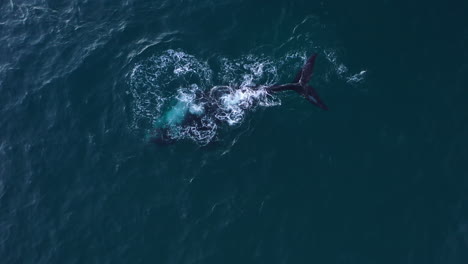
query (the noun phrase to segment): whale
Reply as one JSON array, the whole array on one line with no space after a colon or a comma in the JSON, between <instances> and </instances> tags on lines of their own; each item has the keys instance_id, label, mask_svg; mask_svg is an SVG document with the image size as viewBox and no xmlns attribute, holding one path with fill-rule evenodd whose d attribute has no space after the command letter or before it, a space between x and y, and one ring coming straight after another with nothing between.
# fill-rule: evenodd
<instances>
[{"instance_id":1,"label":"whale","mask_svg":"<svg viewBox=\"0 0 468 264\"><path fill-rule=\"evenodd\" d=\"M220 109L220 98L225 100L227 95L242 94L242 91L247 89L270 95L290 91L296 92L313 105L323 110L328 110L328 108L316 91L309 83L311 79L313 72L317 54L314 54L309 57L290 83L267 86L261 86L263 85L244 87L220 86L216 86L209 90L205 91L198 90L195 94L196 102L190 104L180 100L160 118L155 123L154 133L150 138L151 141L160 145L170 144L176 141L171 135L170 131L173 126L184 126L190 124L195 124L198 130L210 129L210 125L204 124L204 117L213 115ZM253 104L247 103L240 98L230 98L230 102L241 108L249 108Z\"/></svg>"}]
</instances>

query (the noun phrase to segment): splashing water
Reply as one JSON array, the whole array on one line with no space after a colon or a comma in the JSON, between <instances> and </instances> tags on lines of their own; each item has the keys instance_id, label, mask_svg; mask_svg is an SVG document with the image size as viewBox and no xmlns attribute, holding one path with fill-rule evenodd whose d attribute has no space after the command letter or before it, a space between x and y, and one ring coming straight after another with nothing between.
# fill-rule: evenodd
<instances>
[{"instance_id":1,"label":"splashing water","mask_svg":"<svg viewBox=\"0 0 468 264\"><path fill-rule=\"evenodd\" d=\"M175 139L189 138L200 144L208 144L216 135L219 123L226 123L230 125L240 124L245 117L247 110L253 110L258 106L271 106L280 104L280 100L269 95L262 87L252 88L246 86L253 86L257 83L265 83L277 81L277 70L272 61L265 58L249 55L239 60L232 61L225 58L220 58L219 82L229 83L231 86L214 86L213 74L207 63L199 60L193 56L181 51L167 50L159 56L155 56L146 61L137 64L129 75L131 88L129 92L133 100L132 109L133 115L132 128L136 130L144 130L146 134L154 134L154 130L161 129L167 129L168 137ZM194 120L188 122L189 117ZM206 111L209 106L210 111Z\"/></svg>"},{"instance_id":2,"label":"splashing water","mask_svg":"<svg viewBox=\"0 0 468 264\"><path fill-rule=\"evenodd\" d=\"M281 103L280 99L275 98L268 93L261 87L257 89L253 89L248 87L242 87L238 89L233 89L228 93L220 97L219 111L216 113L215 117L219 120L225 121L230 125L240 124L244 117L247 109L253 108L256 104L267 107L270 106L280 105Z\"/></svg>"}]
</instances>

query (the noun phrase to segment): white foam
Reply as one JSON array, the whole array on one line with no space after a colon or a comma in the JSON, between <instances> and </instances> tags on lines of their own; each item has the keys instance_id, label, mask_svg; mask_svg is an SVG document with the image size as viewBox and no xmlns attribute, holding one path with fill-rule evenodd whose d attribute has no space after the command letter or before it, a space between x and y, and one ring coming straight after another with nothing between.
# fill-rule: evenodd
<instances>
[{"instance_id":1,"label":"white foam","mask_svg":"<svg viewBox=\"0 0 468 264\"><path fill-rule=\"evenodd\" d=\"M225 84L243 86L253 86L256 84L270 85L278 80L278 68L274 62L270 58L263 56L256 56L249 54L238 59L232 60L225 58L220 58L221 64L220 78L220 83Z\"/></svg>"},{"instance_id":2,"label":"white foam","mask_svg":"<svg viewBox=\"0 0 468 264\"><path fill-rule=\"evenodd\" d=\"M216 118L220 120L224 121L231 125L239 124L244 118L246 110L250 110L256 105L267 106L271 106L280 105L281 103L279 100L275 99L270 95L261 87L254 89L247 87L241 87L241 88L233 90L231 92L221 96L220 100L219 109L221 110L216 113Z\"/></svg>"},{"instance_id":3,"label":"white foam","mask_svg":"<svg viewBox=\"0 0 468 264\"><path fill-rule=\"evenodd\" d=\"M204 112L204 108L203 104L191 104L189 110L191 114L197 115L199 116L203 114Z\"/></svg>"},{"instance_id":4,"label":"white foam","mask_svg":"<svg viewBox=\"0 0 468 264\"><path fill-rule=\"evenodd\" d=\"M346 78L348 83L357 83L362 82L365 78L365 76L367 72L366 70L362 70L361 72L353 75Z\"/></svg>"},{"instance_id":5,"label":"white foam","mask_svg":"<svg viewBox=\"0 0 468 264\"><path fill-rule=\"evenodd\" d=\"M212 73L207 64L184 52L170 49L163 52L158 56L154 56L142 62L135 64L129 75L129 80L130 88L128 93L132 98L131 111L132 109L132 120L131 127L136 130L151 130L153 125L162 115L163 109L169 107L169 103L173 101L174 95L174 88L181 87L187 88L178 88L176 97L187 103L192 99L189 95L194 93L201 86L209 86L212 78Z\"/></svg>"}]
</instances>

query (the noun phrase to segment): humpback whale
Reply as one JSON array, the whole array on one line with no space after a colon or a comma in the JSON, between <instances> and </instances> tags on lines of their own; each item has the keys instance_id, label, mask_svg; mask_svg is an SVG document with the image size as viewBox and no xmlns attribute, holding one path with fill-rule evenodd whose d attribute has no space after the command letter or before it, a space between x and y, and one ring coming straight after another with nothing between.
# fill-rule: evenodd
<instances>
[{"instance_id":1,"label":"humpback whale","mask_svg":"<svg viewBox=\"0 0 468 264\"><path fill-rule=\"evenodd\" d=\"M186 102L180 101L161 118L155 124L155 133L149 140L159 144L166 144L171 143L176 140L170 136L170 130L172 126L183 126L187 124L195 124L199 131L209 130L211 125L204 124L204 117L214 115L220 108L220 99L227 95L231 95L235 92L246 88L238 88L227 86L217 86L207 91L197 91L195 95L196 100L196 104L187 104ZM312 104L324 110L329 109L319 96L315 89L308 84L312 75L317 54L314 54L308 58L306 62L296 75L292 82L280 85L264 86L254 86L248 88L264 92L269 95L285 91L293 91L299 94ZM252 104L242 104L242 100L237 99L231 100L241 108L247 108Z\"/></svg>"}]
</instances>

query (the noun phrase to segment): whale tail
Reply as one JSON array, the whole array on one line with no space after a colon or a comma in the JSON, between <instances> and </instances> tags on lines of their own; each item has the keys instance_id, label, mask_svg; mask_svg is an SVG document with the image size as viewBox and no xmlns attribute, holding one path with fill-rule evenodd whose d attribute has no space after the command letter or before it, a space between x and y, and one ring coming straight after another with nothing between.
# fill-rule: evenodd
<instances>
[{"instance_id":1,"label":"whale tail","mask_svg":"<svg viewBox=\"0 0 468 264\"><path fill-rule=\"evenodd\" d=\"M272 92L276 92L290 90L295 91L305 97L306 100L318 107L324 110L328 110L328 108L325 104L321 99L316 91L313 87L308 85L308 83L311 79L317 54L313 54L309 58L290 84L280 85L269 87L268 90Z\"/></svg>"},{"instance_id":2,"label":"whale tail","mask_svg":"<svg viewBox=\"0 0 468 264\"><path fill-rule=\"evenodd\" d=\"M312 54L314 55L310 56L304 65L301 69L296 75L293 81L293 83L298 83L302 86L305 86L310 80L312 75L317 54Z\"/></svg>"},{"instance_id":3,"label":"whale tail","mask_svg":"<svg viewBox=\"0 0 468 264\"><path fill-rule=\"evenodd\" d=\"M302 87L300 94L304 96L309 102L322 109L328 110L328 108L321 99L316 91L313 87L308 84L312 76L313 71L317 54L312 54L314 55L310 56L300 71L296 75L292 83L297 83Z\"/></svg>"},{"instance_id":4,"label":"whale tail","mask_svg":"<svg viewBox=\"0 0 468 264\"><path fill-rule=\"evenodd\" d=\"M315 89L311 86L306 86L302 95L311 103L320 108L324 110L328 110L328 108L324 102L321 99Z\"/></svg>"}]
</instances>

